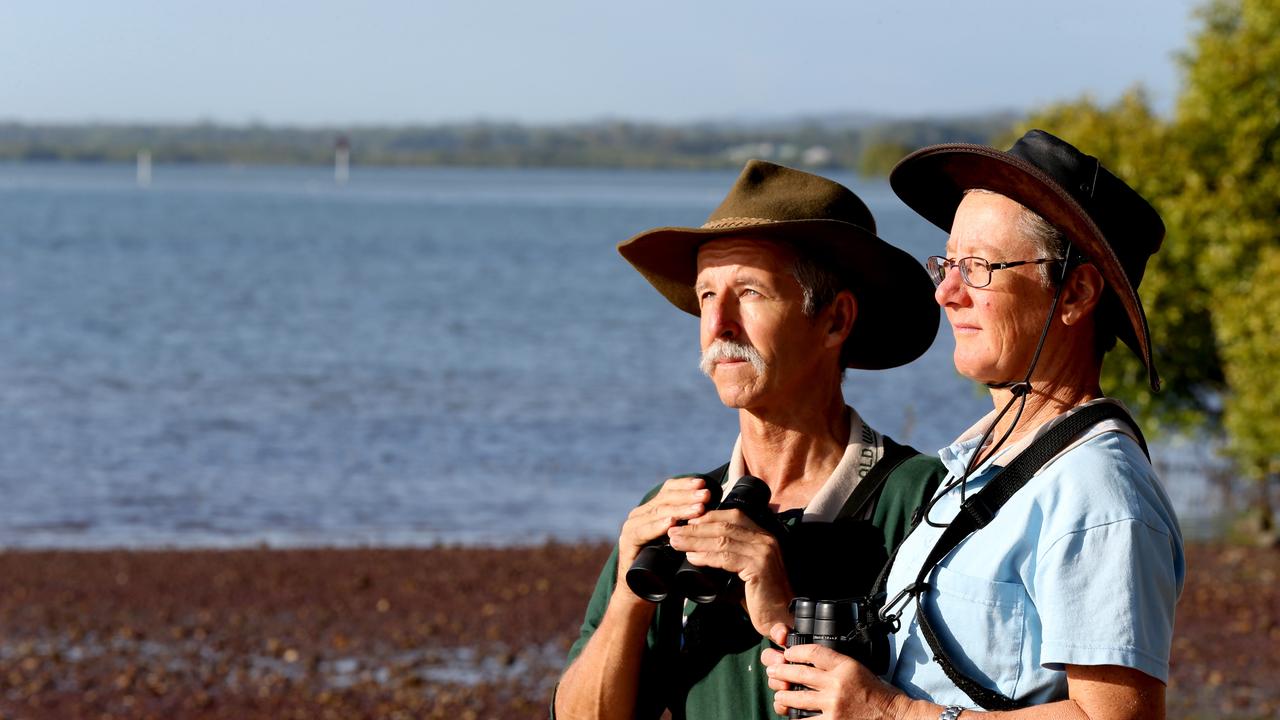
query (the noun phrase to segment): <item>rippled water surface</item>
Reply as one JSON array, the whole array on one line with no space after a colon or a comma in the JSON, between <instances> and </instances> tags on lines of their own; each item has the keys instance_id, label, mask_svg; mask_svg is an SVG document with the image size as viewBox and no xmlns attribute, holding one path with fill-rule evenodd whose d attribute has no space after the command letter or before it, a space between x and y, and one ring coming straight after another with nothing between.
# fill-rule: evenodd
<instances>
[{"instance_id":1,"label":"rippled water surface","mask_svg":"<svg viewBox=\"0 0 1280 720\"><path fill-rule=\"evenodd\" d=\"M733 182L732 172L414 169L359 169L345 187L320 168L155 167L152 186L137 188L131 166L0 166L0 546L423 544L439 542L509 542L611 537L631 503L665 474L712 468L725 460L737 424L696 369L697 321L667 305L615 252L615 243L651 226L700 224ZM845 394L879 429L926 450L943 445L987 409L989 402L950 368L950 333L944 330L928 355L910 366L881 373L850 373ZM921 259L941 246L943 235L902 207L885 184L835 175L862 195L879 219L881 234ZM1169 484L1184 513L1195 515L1213 495L1197 473L1183 470Z\"/></svg>"}]
</instances>

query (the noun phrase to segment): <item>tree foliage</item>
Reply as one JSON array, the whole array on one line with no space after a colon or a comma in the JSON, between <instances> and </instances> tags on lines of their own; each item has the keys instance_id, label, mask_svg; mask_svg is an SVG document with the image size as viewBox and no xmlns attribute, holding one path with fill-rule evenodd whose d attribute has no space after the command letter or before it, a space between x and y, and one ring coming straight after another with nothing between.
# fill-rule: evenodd
<instances>
[{"instance_id":1,"label":"tree foliage","mask_svg":"<svg viewBox=\"0 0 1280 720\"><path fill-rule=\"evenodd\" d=\"M1214 337L1220 349L1229 392L1224 395L1223 418L1232 451L1244 472L1261 483L1264 523L1271 524L1265 484L1280 472L1280 321L1279 281L1280 253L1276 241L1280 226L1280 0L1215 0L1201 11L1203 27L1186 59L1187 83L1178 105L1176 120L1182 140L1196 161L1184 195L1190 230L1203 248L1197 270L1202 282L1215 289Z\"/></svg>"},{"instance_id":2,"label":"tree foliage","mask_svg":"<svg viewBox=\"0 0 1280 720\"><path fill-rule=\"evenodd\" d=\"M1150 261L1141 289L1166 390L1157 396L1144 391L1140 363L1128 352L1111 353L1105 369L1106 388L1122 396L1157 426L1222 428L1241 472L1260 482L1261 510L1270 524L1265 485L1280 472L1280 249L1276 242L1280 227L1280 0L1213 0L1198 12L1201 26L1183 60L1186 79L1172 120L1156 117L1140 89L1131 92L1110 107L1086 99L1047 108L1026 123L1061 135L1092 154L1154 203L1169 230L1163 247Z\"/></svg>"}]
</instances>

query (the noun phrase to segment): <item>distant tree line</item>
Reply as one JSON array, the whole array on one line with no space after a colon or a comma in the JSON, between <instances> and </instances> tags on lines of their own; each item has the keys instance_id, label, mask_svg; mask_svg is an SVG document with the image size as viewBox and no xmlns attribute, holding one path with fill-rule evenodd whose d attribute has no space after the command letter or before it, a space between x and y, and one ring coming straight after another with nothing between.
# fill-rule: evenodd
<instances>
[{"instance_id":1,"label":"distant tree line","mask_svg":"<svg viewBox=\"0 0 1280 720\"><path fill-rule=\"evenodd\" d=\"M532 167L737 168L747 156L812 167L856 169L868 174L883 174L907 151L940 141L990 142L1016 119L1007 113L950 119L829 121L815 119L768 123L694 123L678 125L614 121L545 126L484 122L398 127L308 128L256 125L233 126L207 123L172 125L144 124L50 124L0 123L0 161L128 162L145 150L156 163L322 164L332 162L336 139L348 138L353 164Z\"/></svg>"}]
</instances>

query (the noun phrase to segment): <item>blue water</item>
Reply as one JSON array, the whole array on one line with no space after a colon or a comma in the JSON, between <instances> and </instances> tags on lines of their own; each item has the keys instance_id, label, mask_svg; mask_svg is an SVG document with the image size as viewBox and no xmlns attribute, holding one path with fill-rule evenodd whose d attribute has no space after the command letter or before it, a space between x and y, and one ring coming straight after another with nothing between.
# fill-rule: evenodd
<instances>
[{"instance_id":1,"label":"blue water","mask_svg":"<svg viewBox=\"0 0 1280 720\"><path fill-rule=\"evenodd\" d=\"M730 186L735 173L556 170L359 169L343 187L323 168L156 167L150 187L137 187L132 166L0 165L0 545L57 547L494 543L613 537L626 511L647 488L670 473L708 469L726 460L737 417L720 405L710 384L697 370L697 322L665 303L616 253L615 243L649 226L701 223ZM930 353L908 367L880 373L850 372L845 394L873 425L924 450L942 446L989 408L989 401L950 368L950 334L944 328ZM946 238L900 205L885 183L836 174L870 204L886 237L919 258L934 253ZM1184 481L1185 504L1192 508L1208 491Z\"/></svg>"}]
</instances>

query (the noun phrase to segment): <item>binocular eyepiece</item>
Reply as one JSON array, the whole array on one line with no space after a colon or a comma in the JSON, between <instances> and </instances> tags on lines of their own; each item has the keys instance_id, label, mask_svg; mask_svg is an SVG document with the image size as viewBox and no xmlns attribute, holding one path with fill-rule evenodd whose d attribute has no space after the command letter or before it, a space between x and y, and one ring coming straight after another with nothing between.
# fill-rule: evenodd
<instances>
[{"instance_id":1,"label":"binocular eyepiece","mask_svg":"<svg viewBox=\"0 0 1280 720\"><path fill-rule=\"evenodd\" d=\"M712 603L737 577L721 569L698 566L689 562L683 553L672 549L668 536L664 535L646 544L640 551L625 576L627 584L636 595L651 602L659 602L665 599L674 589L695 603ZM753 476L743 476L721 500L721 488L713 479L705 475L695 475L702 478L711 495L707 504L708 511L738 509L754 519L767 512L771 492L765 481Z\"/></svg>"},{"instance_id":2,"label":"binocular eyepiece","mask_svg":"<svg viewBox=\"0 0 1280 720\"><path fill-rule=\"evenodd\" d=\"M833 649L858 661L879 676L888 670L888 643L889 625L879 617L879 609L883 601L882 595L873 596L830 601L797 597L792 600L793 629L789 632L786 643L787 648L805 644L816 644ZM818 716L820 712L791 708L787 717L794 719ZM795 690L809 690L804 686L796 686Z\"/></svg>"}]
</instances>

